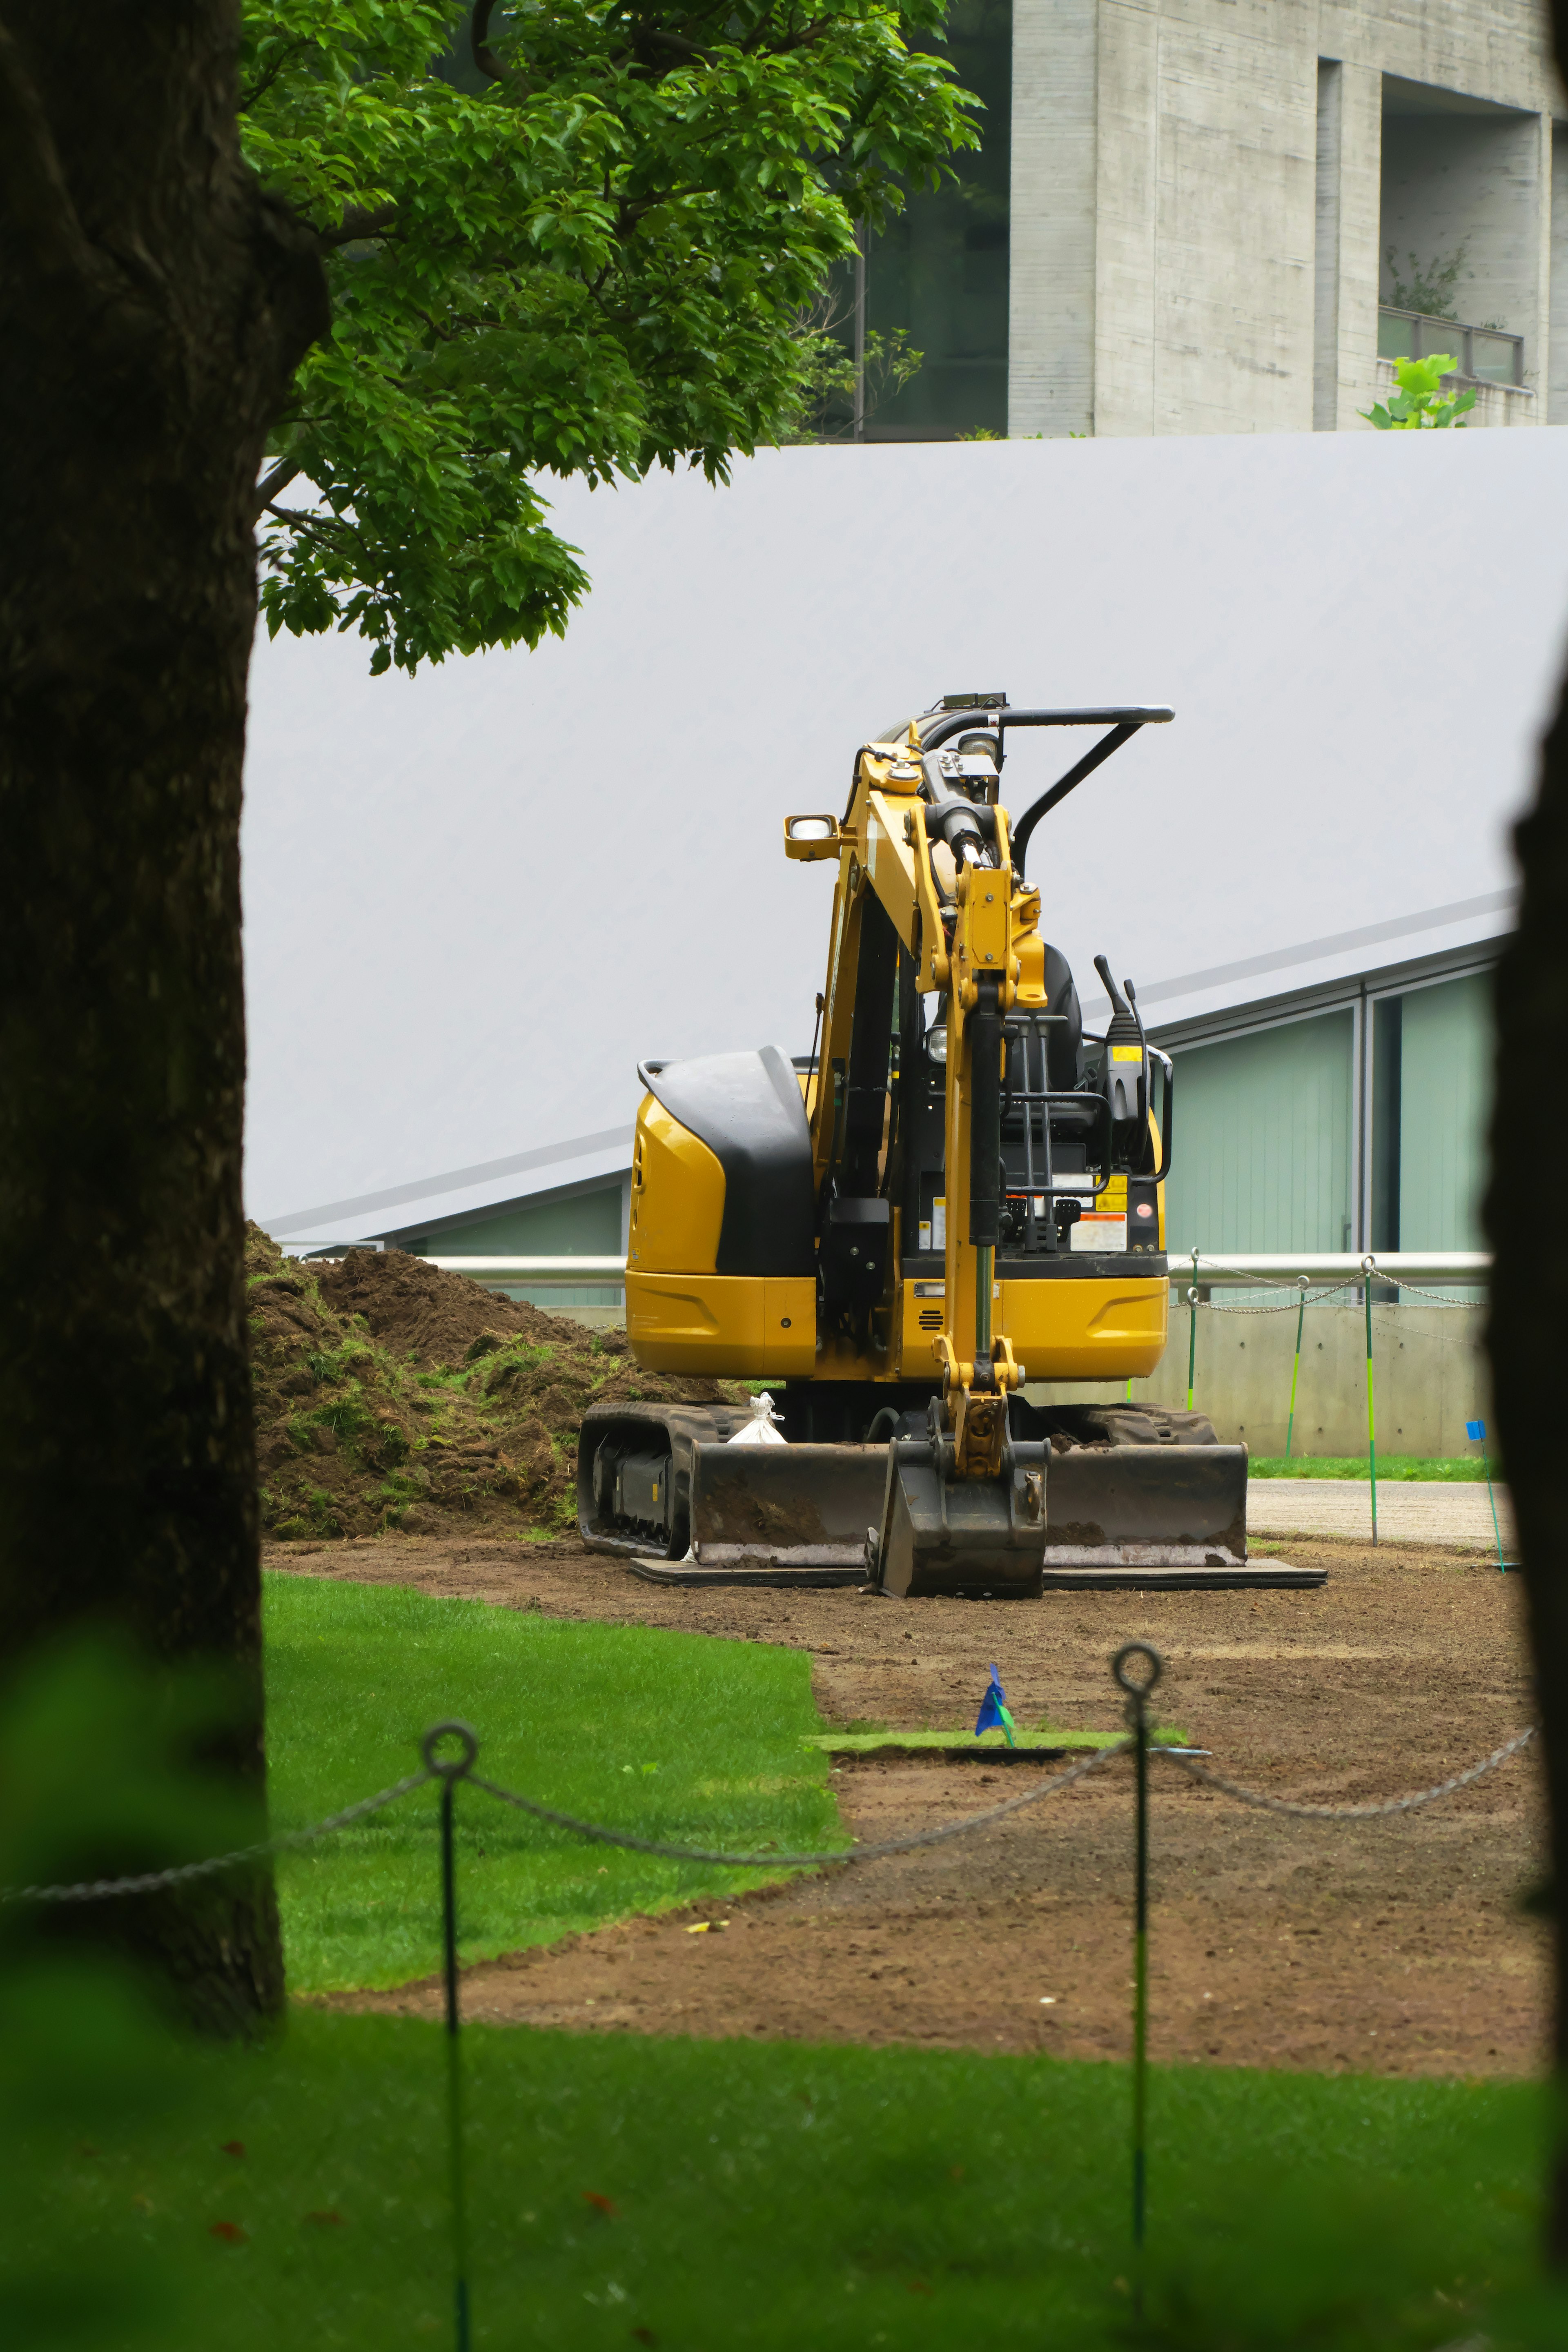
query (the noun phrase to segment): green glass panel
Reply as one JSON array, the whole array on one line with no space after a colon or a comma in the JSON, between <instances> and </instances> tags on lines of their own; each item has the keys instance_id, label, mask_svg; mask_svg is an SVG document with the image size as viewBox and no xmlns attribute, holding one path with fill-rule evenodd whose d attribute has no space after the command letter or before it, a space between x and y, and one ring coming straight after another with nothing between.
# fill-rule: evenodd
<instances>
[{"instance_id":1,"label":"green glass panel","mask_svg":"<svg viewBox=\"0 0 1568 2352\"><path fill-rule=\"evenodd\" d=\"M1352 1231L1352 1017L1349 1010L1265 1029L1248 1036L1177 1050L1173 1164L1166 1192L1166 1239L1173 1256L1195 1245L1205 1252L1341 1251L1350 1246Z\"/></svg>"},{"instance_id":2,"label":"green glass panel","mask_svg":"<svg viewBox=\"0 0 1568 2352\"><path fill-rule=\"evenodd\" d=\"M1414 321L1408 317L1380 310L1378 320L1378 357L1391 359L1412 356L1414 349L1413 334Z\"/></svg>"},{"instance_id":3,"label":"green glass panel","mask_svg":"<svg viewBox=\"0 0 1568 2352\"><path fill-rule=\"evenodd\" d=\"M1007 394L1012 0L953 0L945 43L923 38L910 45L950 58L959 85L983 100L982 147L956 160L957 178L937 190L910 190L903 212L870 242L867 263L867 331L886 337L902 329L923 356L923 365L903 390L868 414L864 437L872 440L944 438L982 430L1006 435Z\"/></svg>"},{"instance_id":4,"label":"green glass panel","mask_svg":"<svg viewBox=\"0 0 1568 2352\"><path fill-rule=\"evenodd\" d=\"M1487 1129L1491 1097L1492 1034L1489 978L1479 974L1407 992L1403 998L1400 1092L1399 1241L1402 1250L1479 1249L1485 1246L1479 1211L1485 1178Z\"/></svg>"},{"instance_id":5,"label":"green glass panel","mask_svg":"<svg viewBox=\"0 0 1568 2352\"><path fill-rule=\"evenodd\" d=\"M503 1206L489 1215L444 1230L438 1227L426 1235L423 1254L441 1256L488 1255L618 1255L622 1246L622 1207L619 1185L574 1197Z\"/></svg>"},{"instance_id":6,"label":"green glass panel","mask_svg":"<svg viewBox=\"0 0 1568 2352\"><path fill-rule=\"evenodd\" d=\"M1511 337L1474 330L1471 334L1471 373L1480 381L1512 385L1516 383L1516 344Z\"/></svg>"}]
</instances>

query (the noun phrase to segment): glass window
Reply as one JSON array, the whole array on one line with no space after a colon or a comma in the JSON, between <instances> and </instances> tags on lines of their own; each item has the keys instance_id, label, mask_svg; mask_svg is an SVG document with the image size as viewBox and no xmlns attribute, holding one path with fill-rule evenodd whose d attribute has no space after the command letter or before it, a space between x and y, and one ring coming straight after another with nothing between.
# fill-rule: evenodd
<instances>
[{"instance_id":1,"label":"glass window","mask_svg":"<svg viewBox=\"0 0 1568 2352\"><path fill-rule=\"evenodd\" d=\"M1352 1239L1352 1016L1349 1009L1265 1029L1221 1043L1175 1051L1176 1086L1173 1168L1167 1189L1166 1234L1173 1257L1195 1246L1207 1252L1343 1251Z\"/></svg>"},{"instance_id":2,"label":"glass window","mask_svg":"<svg viewBox=\"0 0 1568 2352\"><path fill-rule=\"evenodd\" d=\"M1371 1245L1374 1251L1392 1252L1400 1248L1400 1172L1403 1014L1404 999L1396 996L1374 1001L1372 1007Z\"/></svg>"},{"instance_id":3,"label":"glass window","mask_svg":"<svg viewBox=\"0 0 1568 2352\"><path fill-rule=\"evenodd\" d=\"M1490 975L1479 974L1407 992L1401 1001L1398 1169L1398 1244L1405 1250L1479 1249L1485 1245L1479 1220L1493 1070Z\"/></svg>"},{"instance_id":4,"label":"glass window","mask_svg":"<svg viewBox=\"0 0 1568 2352\"><path fill-rule=\"evenodd\" d=\"M1477 329L1471 331L1471 373L1481 381L1512 385L1517 383L1516 366L1519 345L1513 337Z\"/></svg>"},{"instance_id":5,"label":"glass window","mask_svg":"<svg viewBox=\"0 0 1568 2352\"><path fill-rule=\"evenodd\" d=\"M868 371L868 440L945 438L983 430L1005 436L1007 427L1012 0L952 0L945 43L921 37L914 45L951 58L959 84L983 100L982 147L956 160L957 179L937 191L910 191L904 209L868 247L866 272L866 333L887 339L902 330L923 356L921 367L900 393L878 403L875 368Z\"/></svg>"},{"instance_id":6,"label":"glass window","mask_svg":"<svg viewBox=\"0 0 1568 2352\"><path fill-rule=\"evenodd\" d=\"M1378 319L1378 357L1391 359L1415 356L1414 334L1415 321L1408 314L1380 309Z\"/></svg>"}]
</instances>

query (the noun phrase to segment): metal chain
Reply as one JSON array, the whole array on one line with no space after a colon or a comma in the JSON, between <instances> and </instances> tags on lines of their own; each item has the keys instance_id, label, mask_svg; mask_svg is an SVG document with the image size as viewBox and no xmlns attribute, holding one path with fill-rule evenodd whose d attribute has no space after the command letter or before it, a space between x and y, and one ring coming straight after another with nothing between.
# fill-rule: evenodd
<instances>
[{"instance_id":1,"label":"metal chain","mask_svg":"<svg viewBox=\"0 0 1568 2352\"><path fill-rule=\"evenodd\" d=\"M0 1888L0 1905L25 1901L59 1903L81 1902L116 1895L151 1892L216 1874L240 1864L304 1845L319 1838L342 1830L392 1803L438 1776L426 1768L308 1828L278 1833L271 1838L220 1856L157 1872L102 1881L68 1885Z\"/></svg>"},{"instance_id":2,"label":"metal chain","mask_svg":"<svg viewBox=\"0 0 1568 2352\"><path fill-rule=\"evenodd\" d=\"M473 1786L535 1818L570 1831L591 1841L663 1858L745 1868L802 1867L863 1863L934 1844L981 1830L1081 1780L1131 1748L1131 1739L1121 1739L1112 1747L1096 1751L1050 1780L996 1806L922 1832L870 1845L803 1853L771 1852L736 1854L649 1841L585 1822L521 1796L470 1772L468 1777Z\"/></svg>"},{"instance_id":3,"label":"metal chain","mask_svg":"<svg viewBox=\"0 0 1568 2352\"><path fill-rule=\"evenodd\" d=\"M859 1864L931 1846L979 1832L1078 1782L1127 1752L1134 1742L1127 1738L1087 1756L1051 1779L995 1806L926 1831L867 1845L808 1853L766 1852L738 1854L644 1839L560 1811L460 1768L458 1775L493 1798L545 1822L597 1843L658 1857L727 1867L776 1869ZM0 1889L0 1902L68 1903L156 1891L224 1871L240 1864L299 1847L347 1828L445 1774L428 1766L310 1827L284 1832L226 1854L157 1872L97 1882ZM1295 1817L1351 1820L1406 1812L1470 1785L1522 1748L1537 1733L1532 1725L1475 1766L1422 1792L1376 1804L1343 1807L1300 1803L1248 1790L1205 1768L1192 1757L1156 1741L1149 1751L1176 1764L1192 1778L1251 1808Z\"/></svg>"},{"instance_id":4,"label":"metal chain","mask_svg":"<svg viewBox=\"0 0 1568 2352\"><path fill-rule=\"evenodd\" d=\"M1372 1278L1374 1282L1382 1281L1440 1307L1468 1309L1473 1309L1480 1301L1475 1298L1454 1298L1433 1292L1402 1277L1377 1270Z\"/></svg>"},{"instance_id":5,"label":"metal chain","mask_svg":"<svg viewBox=\"0 0 1568 2352\"><path fill-rule=\"evenodd\" d=\"M1383 1802L1355 1806L1332 1806L1296 1802L1249 1790L1206 1769L1186 1756L1155 1746L1150 1752L1166 1755L1193 1778L1254 1809L1300 1818L1354 1820L1391 1815L1412 1811L1473 1783L1515 1754L1535 1737L1539 1727L1531 1726L1514 1737L1477 1765L1424 1791Z\"/></svg>"},{"instance_id":6,"label":"metal chain","mask_svg":"<svg viewBox=\"0 0 1568 2352\"><path fill-rule=\"evenodd\" d=\"M1297 1310L1300 1303L1299 1297L1290 1297L1278 1303L1258 1306L1233 1306L1212 1300L1199 1299L1194 1303L1205 1311L1246 1315L1274 1314ZM1338 1290L1354 1286L1348 1282L1307 1295L1305 1304L1313 1305L1335 1296Z\"/></svg>"}]
</instances>

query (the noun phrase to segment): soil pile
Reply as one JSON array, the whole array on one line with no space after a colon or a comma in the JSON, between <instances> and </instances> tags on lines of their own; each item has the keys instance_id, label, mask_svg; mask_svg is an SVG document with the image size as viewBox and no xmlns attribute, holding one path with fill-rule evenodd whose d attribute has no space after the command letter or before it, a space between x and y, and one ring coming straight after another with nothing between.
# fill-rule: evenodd
<instances>
[{"instance_id":1,"label":"soil pile","mask_svg":"<svg viewBox=\"0 0 1568 2352\"><path fill-rule=\"evenodd\" d=\"M649 1373L632 1362L624 1331L598 1332L487 1291L472 1280L395 1252L353 1251L343 1260L310 1264L285 1258L269 1235L248 1226L246 1255L262 1527L275 1539L363 1536L388 1528L429 1535L483 1526L489 1533L564 1533L574 1528L576 1436L584 1410L596 1401L735 1402L746 1392L729 1384Z\"/></svg>"},{"instance_id":2,"label":"soil pile","mask_svg":"<svg viewBox=\"0 0 1568 2352\"><path fill-rule=\"evenodd\" d=\"M373 1339L396 1355L415 1358L423 1368L465 1364L475 1343L489 1333L505 1340L521 1336L538 1343L586 1350L589 1335L581 1325L514 1302L464 1276L444 1271L405 1253L355 1250L341 1260L324 1262L314 1268L321 1298L337 1316L362 1318Z\"/></svg>"}]
</instances>

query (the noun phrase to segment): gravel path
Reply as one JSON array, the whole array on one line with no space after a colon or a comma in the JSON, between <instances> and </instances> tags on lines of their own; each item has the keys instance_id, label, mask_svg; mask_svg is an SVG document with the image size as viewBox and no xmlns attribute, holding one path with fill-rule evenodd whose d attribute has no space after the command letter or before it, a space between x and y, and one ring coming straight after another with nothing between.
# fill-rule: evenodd
<instances>
[{"instance_id":1,"label":"gravel path","mask_svg":"<svg viewBox=\"0 0 1568 2352\"><path fill-rule=\"evenodd\" d=\"M1494 1549L1493 1523L1485 1484L1381 1480L1378 1486L1378 1528L1381 1540ZM1371 1539L1370 1482L1354 1479L1254 1479L1249 1482L1247 1513L1249 1538L1308 1534ZM1507 1558L1513 1558L1514 1533L1510 1502L1506 1489L1496 1489L1498 1514Z\"/></svg>"}]
</instances>

